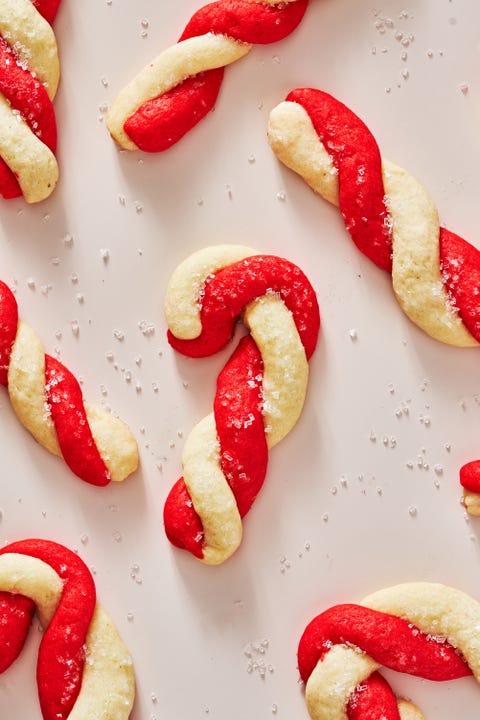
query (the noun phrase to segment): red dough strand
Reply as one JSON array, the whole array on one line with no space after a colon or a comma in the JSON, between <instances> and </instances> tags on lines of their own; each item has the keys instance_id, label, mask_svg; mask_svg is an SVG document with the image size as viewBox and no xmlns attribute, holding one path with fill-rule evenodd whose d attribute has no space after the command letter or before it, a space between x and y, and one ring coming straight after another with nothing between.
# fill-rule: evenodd
<instances>
[{"instance_id":1,"label":"red dough strand","mask_svg":"<svg viewBox=\"0 0 480 720\"><path fill-rule=\"evenodd\" d=\"M198 338L191 340L182 340L175 337L168 330L168 339L171 346L177 351L190 357L204 357L214 354L224 347L232 336L235 324L247 304L256 298L268 293L278 293L292 314L308 360L315 349L319 328L318 305L312 288L304 274L299 268L288 261L274 256L254 255L220 270L205 285L201 303L201 313L202 331Z\"/></svg>"},{"instance_id":2,"label":"red dough strand","mask_svg":"<svg viewBox=\"0 0 480 720\"><path fill-rule=\"evenodd\" d=\"M140 149L146 152L160 152L166 150L177 142L213 109L215 104L223 78L224 68L219 68L188 78L181 84L169 91L141 105L134 114L129 117L124 125L124 130L131 139Z\"/></svg>"},{"instance_id":3,"label":"red dough strand","mask_svg":"<svg viewBox=\"0 0 480 720\"><path fill-rule=\"evenodd\" d=\"M43 636L39 651L37 670L37 680L40 703L44 720L67 720L80 691L85 657L85 644L87 632L94 612L96 600L95 587L89 570L78 556L61 545L48 541L33 539L10 544L0 550L0 554L17 553L37 558L50 565L63 581L63 592L58 608ZM4 671L14 661L21 650L28 630L27 621L34 612L34 603L24 597L3 592L0 596L1 621L0 628L0 670ZM14 648L9 646L10 638L15 638Z\"/></svg>"},{"instance_id":4,"label":"red dough strand","mask_svg":"<svg viewBox=\"0 0 480 720\"><path fill-rule=\"evenodd\" d=\"M148 152L158 152L169 148L198 123L215 105L223 77L223 68L207 71L185 81L170 91L141 105L124 123L124 130L133 142L142 150ZM264 44L278 42L294 31L302 19L308 4L308 0L299 0L272 5L244 0L220 0L205 6L194 14L178 41L211 33L227 36L235 40L250 44Z\"/></svg>"},{"instance_id":5,"label":"red dough strand","mask_svg":"<svg viewBox=\"0 0 480 720\"><path fill-rule=\"evenodd\" d=\"M57 137L56 122L53 105L43 85L16 55L11 45L0 35L0 91L12 106L24 119L32 131L53 153L56 149ZM22 192L14 174L0 156L0 194L6 199L22 196ZM33 3L41 15L51 24L54 19L61 0L34 0Z\"/></svg>"},{"instance_id":6,"label":"red dough strand","mask_svg":"<svg viewBox=\"0 0 480 720\"><path fill-rule=\"evenodd\" d=\"M347 714L348 720L401 720L396 698L387 681L378 673L374 673L369 677L367 682L360 684L350 696L347 706Z\"/></svg>"},{"instance_id":7,"label":"red dough strand","mask_svg":"<svg viewBox=\"0 0 480 720\"><path fill-rule=\"evenodd\" d=\"M62 454L66 463L76 475L88 483L99 486L107 485L111 478L107 468L94 441L85 411L81 389L77 380L64 365L46 354L45 359L45 393ZM18 322L17 304L13 294L5 284L0 281L0 383L8 387L8 367L12 348L16 337Z\"/></svg>"},{"instance_id":8,"label":"red dough strand","mask_svg":"<svg viewBox=\"0 0 480 720\"><path fill-rule=\"evenodd\" d=\"M432 635L426 635L408 621L393 615L376 611L359 605L347 604L334 606L315 618L307 627L300 641L298 651L299 671L305 683L317 664L334 644L351 644L365 652L380 664L396 671L407 673L430 680L441 681L456 679L470 675L471 671L457 652L442 639L437 639Z\"/></svg>"},{"instance_id":9,"label":"red dough strand","mask_svg":"<svg viewBox=\"0 0 480 720\"><path fill-rule=\"evenodd\" d=\"M408 621L395 616L356 605L338 605L317 616L306 628L299 643L298 654L298 664L302 680L306 683L318 662L322 661L333 645L346 644L366 653L380 664L396 671L435 681L446 681L468 676L472 673L460 654L443 639L423 633ZM378 673L375 673L350 695L347 711L349 720L399 720L399 716L396 699L388 684Z\"/></svg>"},{"instance_id":10,"label":"red dough strand","mask_svg":"<svg viewBox=\"0 0 480 720\"><path fill-rule=\"evenodd\" d=\"M47 354L45 358L46 395L62 454L67 464L74 473L88 483L99 486L106 486L110 481L110 474L96 446L86 415L81 388L77 380L65 366Z\"/></svg>"},{"instance_id":11,"label":"red dough strand","mask_svg":"<svg viewBox=\"0 0 480 720\"><path fill-rule=\"evenodd\" d=\"M241 517L245 516L251 507L263 483L266 474L268 458L268 450L262 420L262 409L263 405L262 390L263 364L261 355L251 336L242 339L234 353L219 375L217 382L217 390L214 402L214 413L221 451L221 463L222 469L234 494Z\"/></svg>"},{"instance_id":12,"label":"red dough strand","mask_svg":"<svg viewBox=\"0 0 480 720\"><path fill-rule=\"evenodd\" d=\"M234 494L241 518L248 512L263 484L267 469L268 453L262 421L262 386L263 364L257 346L249 336L242 339L238 347L219 375L214 403L214 410L221 451L220 460L222 470ZM164 512L166 532L170 541L176 546L187 550L199 558L203 557L202 548L204 534L200 519L195 511L182 477L169 494Z\"/></svg>"},{"instance_id":13,"label":"red dough strand","mask_svg":"<svg viewBox=\"0 0 480 720\"><path fill-rule=\"evenodd\" d=\"M460 471L460 482L463 487L471 492L478 493L480 494L480 460L476 460L463 465Z\"/></svg>"},{"instance_id":14,"label":"red dough strand","mask_svg":"<svg viewBox=\"0 0 480 720\"><path fill-rule=\"evenodd\" d=\"M299 103L307 112L320 139L330 154L339 176L340 208L348 231L360 251L381 268L390 271L392 266L391 255L391 230L386 206L382 175L380 152L375 139L366 126L351 110L331 96L321 91L308 89L293 90L285 100Z\"/></svg>"},{"instance_id":15,"label":"red dough strand","mask_svg":"<svg viewBox=\"0 0 480 720\"><path fill-rule=\"evenodd\" d=\"M7 388L8 382L8 369L11 351L15 340L18 324L18 308L15 298L10 290L4 283L0 281L0 383Z\"/></svg>"},{"instance_id":16,"label":"red dough strand","mask_svg":"<svg viewBox=\"0 0 480 720\"><path fill-rule=\"evenodd\" d=\"M28 598L18 595L13 595L7 592L0 591L0 673L3 673L16 659L20 653L24 644L35 610L34 603Z\"/></svg>"},{"instance_id":17,"label":"red dough strand","mask_svg":"<svg viewBox=\"0 0 480 720\"><path fill-rule=\"evenodd\" d=\"M238 41L250 44L270 44L280 41L292 33L302 20L308 5L308 0L299 0L272 5L246 0L220 0L209 4L198 10L192 17L180 37L179 41L192 37L206 34L210 32L221 35L225 35Z\"/></svg>"},{"instance_id":18,"label":"red dough strand","mask_svg":"<svg viewBox=\"0 0 480 720\"><path fill-rule=\"evenodd\" d=\"M52 104L42 83L20 64L16 60L11 46L0 36L0 91L25 120L33 132L54 152L56 148L57 137L55 116Z\"/></svg>"},{"instance_id":19,"label":"red dough strand","mask_svg":"<svg viewBox=\"0 0 480 720\"><path fill-rule=\"evenodd\" d=\"M187 551L199 559L203 559L203 549L204 533L201 521L193 506L188 490L182 477L175 483L167 497L164 507L163 517L166 534L169 540L174 546Z\"/></svg>"},{"instance_id":20,"label":"red dough strand","mask_svg":"<svg viewBox=\"0 0 480 720\"><path fill-rule=\"evenodd\" d=\"M31 0L39 12L50 24L54 21L58 8L60 4L61 0Z\"/></svg>"},{"instance_id":21,"label":"red dough strand","mask_svg":"<svg viewBox=\"0 0 480 720\"><path fill-rule=\"evenodd\" d=\"M480 297L477 292L480 285L480 251L472 245L451 231L441 228L440 235L440 246L442 277L449 293L452 304L456 307L464 325L476 340L480 342Z\"/></svg>"},{"instance_id":22,"label":"red dough strand","mask_svg":"<svg viewBox=\"0 0 480 720\"><path fill-rule=\"evenodd\" d=\"M381 158L376 141L364 123L347 107L329 94L316 89L305 88L293 90L285 100L300 104L307 112L320 139L330 154L338 171L340 208L348 230L357 247L376 264L383 269L391 271L391 223L385 203ZM440 228L440 255L439 260L443 280L452 305L456 308L462 321L472 336L480 343L480 296L477 291L480 284L480 252L468 242L445 228ZM480 493L480 461L474 461L464 466L460 472L461 483L467 490Z\"/></svg>"},{"instance_id":23,"label":"red dough strand","mask_svg":"<svg viewBox=\"0 0 480 720\"><path fill-rule=\"evenodd\" d=\"M319 314L317 301L312 287L300 269L288 261L272 256L255 255L222 269L206 281L201 302L201 334L193 340L179 340L169 331L168 338L171 345L178 351L191 357L204 357L219 351L232 337L235 323L249 302L268 293L278 293L292 314L308 360L314 351L319 331ZM252 337L248 336L242 340L218 377L214 408L215 421L220 448L220 462L222 470L234 494L241 518L248 512L264 482L268 460L268 453L263 422L263 363L261 355ZM187 550L200 559L204 556L202 548L204 537L201 521L196 513L184 482L181 478L172 489L165 504L164 519L167 536L174 545Z\"/></svg>"}]
</instances>

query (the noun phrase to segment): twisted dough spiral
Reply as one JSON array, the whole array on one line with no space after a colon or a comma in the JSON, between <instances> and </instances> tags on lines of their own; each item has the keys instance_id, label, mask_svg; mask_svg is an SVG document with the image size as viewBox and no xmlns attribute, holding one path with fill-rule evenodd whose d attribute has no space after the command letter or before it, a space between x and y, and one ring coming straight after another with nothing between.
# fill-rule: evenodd
<instances>
[{"instance_id":1,"label":"twisted dough spiral","mask_svg":"<svg viewBox=\"0 0 480 720\"><path fill-rule=\"evenodd\" d=\"M293 90L271 113L268 131L269 141L274 152L283 163L302 176L311 187L324 198L340 208L348 230L357 247L379 267L391 272L395 295L403 310L414 323L437 340L460 347L477 347L480 341L480 252L460 237L440 226L436 208L423 187L407 172L388 161L382 159L375 139L363 122L348 108L330 95L319 90L306 88ZM464 503L471 514L480 515L480 460L462 466L460 480L465 489Z\"/></svg>"},{"instance_id":2,"label":"twisted dough spiral","mask_svg":"<svg viewBox=\"0 0 480 720\"><path fill-rule=\"evenodd\" d=\"M174 545L185 549L208 564L218 564L230 557L240 544L242 533L242 518L250 508L264 481L269 449L279 442L296 424L303 406L308 378L308 360L314 351L319 331L319 311L315 294L308 280L298 267L279 257L257 254L249 248L238 246L215 246L196 252L177 268L168 285L165 305L169 342L175 350L192 357L212 355L226 345L232 334L235 322L241 314L250 334L244 337L218 377L214 411L200 422L187 438L182 458L184 475L173 487L165 503L164 518L167 536Z\"/></svg>"},{"instance_id":3,"label":"twisted dough spiral","mask_svg":"<svg viewBox=\"0 0 480 720\"><path fill-rule=\"evenodd\" d=\"M44 632L39 649L37 668L38 694L43 720L127 720L133 704L135 685L132 660L110 618L96 602L95 586L89 570L79 557L62 545L46 540L30 539L9 544L0 551L0 672L7 670L20 653L26 638L33 614L37 609Z\"/></svg>"},{"instance_id":4,"label":"twisted dough spiral","mask_svg":"<svg viewBox=\"0 0 480 720\"><path fill-rule=\"evenodd\" d=\"M279 41L292 32L303 18L309 0L219 0L203 7L193 15L177 44L167 49L141 71L121 92L111 106L107 119L107 126L114 139L125 149L157 152L165 150L177 142L214 107L221 85L225 66L239 59L249 52L252 44L265 44Z\"/></svg>"},{"instance_id":5,"label":"twisted dough spiral","mask_svg":"<svg viewBox=\"0 0 480 720\"><path fill-rule=\"evenodd\" d=\"M383 665L391 669L435 681L452 680L472 674L480 682L480 603L458 590L440 584L420 582L404 584L382 590L365 598L360 605L338 605L317 616L307 627L300 641L298 652L299 671L306 685L306 701L312 720L371 720L423 720L423 715L417 707L404 701L397 701L389 685L376 671Z\"/></svg>"},{"instance_id":6,"label":"twisted dough spiral","mask_svg":"<svg viewBox=\"0 0 480 720\"><path fill-rule=\"evenodd\" d=\"M136 442L127 426L103 408L84 404L79 383L66 367L53 357L45 354L40 340L33 329L19 320L16 300L7 286L0 280L0 384L7 387L13 408L19 419L39 443L52 453L63 458L72 471L84 481L99 486L108 484L111 480L122 481L138 467L138 451Z\"/></svg>"},{"instance_id":7,"label":"twisted dough spiral","mask_svg":"<svg viewBox=\"0 0 480 720\"><path fill-rule=\"evenodd\" d=\"M58 178L58 168L54 153L56 149L57 135L55 115L52 103L57 89L59 78L59 65L56 41L50 24L54 19L60 0L0 0L0 192L5 199L23 195L28 203L42 201L52 193Z\"/></svg>"}]
</instances>

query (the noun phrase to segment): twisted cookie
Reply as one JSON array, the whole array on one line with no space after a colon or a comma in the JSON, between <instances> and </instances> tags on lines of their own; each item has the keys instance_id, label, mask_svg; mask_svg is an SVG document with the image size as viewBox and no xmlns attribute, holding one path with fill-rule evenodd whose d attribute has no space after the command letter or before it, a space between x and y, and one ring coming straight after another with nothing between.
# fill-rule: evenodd
<instances>
[{"instance_id":1,"label":"twisted cookie","mask_svg":"<svg viewBox=\"0 0 480 720\"><path fill-rule=\"evenodd\" d=\"M89 570L77 555L61 545L46 540L30 539L6 545L0 552L0 672L4 672L20 654L36 607L44 632L39 649L37 668L38 693L43 720L125 720L129 717L135 693L135 684L132 660L110 618L96 602L95 586Z\"/></svg>"},{"instance_id":2,"label":"twisted cookie","mask_svg":"<svg viewBox=\"0 0 480 720\"><path fill-rule=\"evenodd\" d=\"M187 439L183 454L184 476L173 487L165 503L164 518L167 536L173 544L188 551L208 564L218 564L230 557L240 544L242 532L241 518L248 512L264 481L269 449L279 442L295 425L303 407L308 377L308 360L315 349L319 328L319 312L315 293L301 269L286 260L273 256L255 254L250 248L239 246L218 246L204 249L192 255L177 268L168 285L165 307L169 330L168 339L174 349L191 357L201 357L213 354L225 346L232 334L235 321L241 314L250 334L243 338L218 377L214 411L196 426Z\"/></svg>"},{"instance_id":3,"label":"twisted cookie","mask_svg":"<svg viewBox=\"0 0 480 720\"><path fill-rule=\"evenodd\" d=\"M103 408L84 404L79 383L66 367L51 356L44 354L40 339L30 327L18 320L18 310L16 300L7 286L0 280L0 384L7 386L12 406L20 421L31 433L37 441L53 454L63 457L70 469L85 482L100 486L108 484L111 480L122 481L135 470L138 464L138 452L136 442L127 426Z\"/></svg>"},{"instance_id":4,"label":"twisted cookie","mask_svg":"<svg viewBox=\"0 0 480 720\"><path fill-rule=\"evenodd\" d=\"M203 7L193 15L176 45L169 48L143 69L120 93L110 109L107 119L107 126L114 139L125 149L157 152L165 150L177 142L214 107L221 85L225 66L239 59L249 52L252 44L265 44L279 41L292 32L300 22L307 8L308 0L219 0Z\"/></svg>"},{"instance_id":5,"label":"twisted cookie","mask_svg":"<svg viewBox=\"0 0 480 720\"><path fill-rule=\"evenodd\" d=\"M268 132L271 147L282 162L302 176L311 187L328 201L339 206L350 234L357 247L379 267L391 272L394 292L403 310L414 323L437 340L461 347L476 347L480 341L480 252L460 237L440 226L436 208L423 187L404 170L381 158L376 141L364 123L348 108L330 95L315 89L295 89L271 113ZM480 461L474 461L461 468L460 479L465 489L465 504L469 512L480 516Z\"/></svg>"},{"instance_id":6,"label":"twisted cookie","mask_svg":"<svg viewBox=\"0 0 480 720\"><path fill-rule=\"evenodd\" d=\"M306 701L312 720L422 720L423 716L419 709L403 700L397 701L389 685L376 670L383 665L391 669L435 681L453 680L473 674L480 683L480 603L456 589L433 583L410 583L389 588L370 595L359 605L338 605L317 616L307 627L300 641L298 652L298 660L301 677L306 684Z\"/></svg>"},{"instance_id":7,"label":"twisted cookie","mask_svg":"<svg viewBox=\"0 0 480 720\"><path fill-rule=\"evenodd\" d=\"M56 41L50 24L54 18L61 0L0 0L0 193L5 199L23 195L28 203L41 201L52 193L58 178L58 166L54 155L57 139L56 123L52 101L56 93L59 79L59 65Z\"/></svg>"}]
</instances>

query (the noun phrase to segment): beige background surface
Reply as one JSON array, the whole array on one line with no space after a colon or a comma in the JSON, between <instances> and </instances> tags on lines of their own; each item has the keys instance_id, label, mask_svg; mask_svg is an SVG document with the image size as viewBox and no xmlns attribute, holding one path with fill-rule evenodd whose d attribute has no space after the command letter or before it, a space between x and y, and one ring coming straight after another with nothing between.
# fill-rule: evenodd
<instances>
[{"instance_id":1,"label":"beige background surface","mask_svg":"<svg viewBox=\"0 0 480 720\"><path fill-rule=\"evenodd\" d=\"M313 0L298 32L280 44L259 48L227 71L216 110L170 152L154 156L120 153L108 137L103 121L108 103L141 66L174 41L198 4L192 0L165 2L110 0L64 1L55 24L62 61L62 79L56 102L59 131L60 183L52 198L33 208L18 200L0 204L0 277L16 289L21 316L39 332L49 353L55 352L83 382L86 399L110 405L133 428L141 448L141 470L121 486L98 489L82 484L23 431L11 410L5 389L0 391L0 451L2 455L0 542L40 535L76 548L95 573L99 599L114 619L135 659L139 692L132 720L307 718L296 666L296 645L306 622L333 603L355 601L378 588L403 581L434 580L454 585L480 598L479 523L465 519L457 477L461 463L480 456L480 352L445 347L425 336L406 320L393 298L389 278L358 253L345 232L340 215L277 163L264 138L268 113L294 86L309 85L330 91L356 111L372 129L385 156L408 169L431 191L445 225L479 246L478 214L480 145L480 5L470 0ZM290 258L306 271L318 293L323 322L320 343L311 363L311 382L304 414L294 431L271 453L267 482L246 522L242 549L222 568L206 568L168 545L161 520L164 498L179 475L181 450L188 431L211 410L215 379L230 351L203 361L176 357L166 343L162 304L169 273L189 252L216 242L243 243ZM414 698L432 719L476 718L480 691L471 679L440 685L394 676L393 688ZM22 660L0 679L0 716L39 717L33 676L38 633L33 631Z\"/></svg>"}]
</instances>

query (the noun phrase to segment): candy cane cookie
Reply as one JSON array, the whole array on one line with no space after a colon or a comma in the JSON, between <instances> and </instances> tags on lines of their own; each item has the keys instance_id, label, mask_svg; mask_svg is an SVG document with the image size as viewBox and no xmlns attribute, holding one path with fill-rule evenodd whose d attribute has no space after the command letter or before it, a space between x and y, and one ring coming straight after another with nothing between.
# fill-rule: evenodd
<instances>
[{"instance_id":1,"label":"candy cane cookie","mask_svg":"<svg viewBox=\"0 0 480 720\"><path fill-rule=\"evenodd\" d=\"M246 55L254 44L274 43L288 36L299 24L307 8L308 0L219 0L203 7L193 15L176 44L163 52L141 71L119 94L110 108L107 118L107 127L112 136L123 149L151 152L164 151L177 142L214 107L223 78L224 67Z\"/></svg>"},{"instance_id":2,"label":"candy cane cookie","mask_svg":"<svg viewBox=\"0 0 480 720\"><path fill-rule=\"evenodd\" d=\"M11 290L0 280L0 384L7 387L12 406L20 421L39 443L52 453L63 458L71 470L84 481L97 486L107 485L111 480L122 481L136 469L138 464L138 451L136 442L127 426L104 408L84 403L79 383L69 370L55 358L45 354L40 339L32 328L19 320L17 302Z\"/></svg>"},{"instance_id":3,"label":"candy cane cookie","mask_svg":"<svg viewBox=\"0 0 480 720\"><path fill-rule=\"evenodd\" d=\"M402 584L379 591L365 598L360 605L337 605L317 616L305 629L298 647L298 665L301 676L306 685L306 701L311 720L400 720L422 720L424 716L416 706L403 700L397 701L388 683L377 671L381 666L429 680L440 681L452 680L471 675L480 683L480 603L459 590L436 583L419 582Z\"/></svg>"},{"instance_id":4,"label":"candy cane cookie","mask_svg":"<svg viewBox=\"0 0 480 720\"><path fill-rule=\"evenodd\" d=\"M34 203L45 199L53 192L58 178L58 167L55 154L57 139L56 121L52 102L55 96L59 80L59 62L55 37L50 24L56 15L60 0L0 0L0 193L5 199L23 195L27 202Z\"/></svg>"},{"instance_id":5,"label":"candy cane cookie","mask_svg":"<svg viewBox=\"0 0 480 720\"><path fill-rule=\"evenodd\" d=\"M375 139L366 126L351 110L327 93L314 89L295 89L271 112L268 129L269 142L277 157L287 166L299 174L322 197L340 208L348 231L359 250L379 267L392 273L394 293L403 310L416 325L437 340L459 347L478 347L480 340L480 252L465 240L439 225L437 210L424 188L407 172L387 160L382 159ZM480 515L480 460L462 466L460 480L465 490L464 503L470 514Z\"/></svg>"},{"instance_id":6,"label":"candy cane cookie","mask_svg":"<svg viewBox=\"0 0 480 720\"><path fill-rule=\"evenodd\" d=\"M185 549L208 564L218 564L230 557L240 544L242 535L242 517L248 512L264 481L269 451L293 428L302 411L308 380L308 361L315 348L319 330L319 310L314 290L300 269L285 259L259 254L247 247L222 245L203 249L186 259L174 272L167 289L165 305L169 342L174 349L190 357L206 357L223 348L231 337L236 320L243 312L243 322L251 333L243 338L219 375L213 411L193 429L186 441L182 459L184 475L173 487L165 504L164 519L167 536L175 546Z\"/></svg>"},{"instance_id":7,"label":"candy cane cookie","mask_svg":"<svg viewBox=\"0 0 480 720\"><path fill-rule=\"evenodd\" d=\"M0 551L0 672L6 671L21 653L36 608L44 633L39 647L37 667L37 685L42 717L46 720L128 720L135 695L134 669L131 657L110 618L96 601L96 590L90 571L79 557L62 545L42 539L29 539L10 544Z\"/></svg>"}]
</instances>

